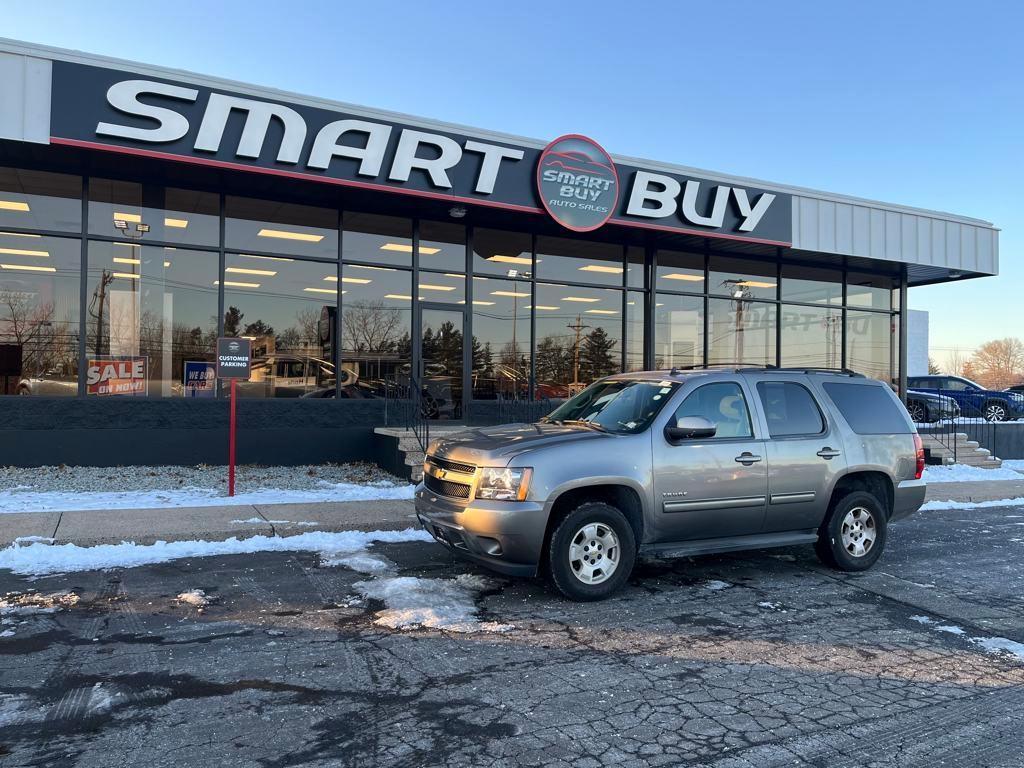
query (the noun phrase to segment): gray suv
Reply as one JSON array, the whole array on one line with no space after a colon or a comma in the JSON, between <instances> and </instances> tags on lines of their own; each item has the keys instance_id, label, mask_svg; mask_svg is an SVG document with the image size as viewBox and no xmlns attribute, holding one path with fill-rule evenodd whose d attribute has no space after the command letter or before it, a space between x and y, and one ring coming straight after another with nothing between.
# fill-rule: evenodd
<instances>
[{"instance_id":1,"label":"gray suv","mask_svg":"<svg viewBox=\"0 0 1024 768\"><path fill-rule=\"evenodd\" d=\"M562 594L577 600L600 600L623 586L638 556L671 557L813 543L820 558L831 567L854 572L870 567L883 552L888 524L916 512L925 497L923 445L906 411L887 385L850 372L738 368L620 374L598 381L537 423L464 430L432 442L425 459L423 483L416 488L415 505L420 522L442 545L490 568L510 575L548 574Z\"/></svg>"}]
</instances>

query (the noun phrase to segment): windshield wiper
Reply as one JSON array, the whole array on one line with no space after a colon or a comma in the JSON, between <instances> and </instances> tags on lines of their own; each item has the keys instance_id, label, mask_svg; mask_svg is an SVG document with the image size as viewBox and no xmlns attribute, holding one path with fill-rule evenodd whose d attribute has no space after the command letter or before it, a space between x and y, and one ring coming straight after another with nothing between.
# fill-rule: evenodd
<instances>
[{"instance_id":1,"label":"windshield wiper","mask_svg":"<svg viewBox=\"0 0 1024 768\"><path fill-rule=\"evenodd\" d=\"M586 420L581 420L577 419L575 420L565 420L561 423L572 425L580 425L589 427L601 432L607 433L610 431L602 425L598 423Z\"/></svg>"}]
</instances>

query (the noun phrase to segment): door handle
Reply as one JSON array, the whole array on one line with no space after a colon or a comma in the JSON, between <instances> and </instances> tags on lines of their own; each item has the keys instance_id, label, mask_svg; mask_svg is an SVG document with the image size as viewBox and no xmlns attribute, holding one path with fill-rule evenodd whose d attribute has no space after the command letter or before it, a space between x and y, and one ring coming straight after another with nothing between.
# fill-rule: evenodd
<instances>
[{"instance_id":1,"label":"door handle","mask_svg":"<svg viewBox=\"0 0 1024 768\"><path fill-rule=\"evenodd\" d=\"M735 457L736 462L744 464L745 466L749 466L754 463L762 461L762 456L752 454L749 452L744 452L739 456Z\"/></svg>"},{"instance_id":2,"label":"door handle","mask_svg":"<svg viewBox=\"0 0 1024 768\"><path fill-rule=\"evenodd\" d=\"M829 447L825 447L817 452L816 456L817 455L827 460L834 458L840 455L842 453L840 451L833 449Z\"/></svg>"}]
</instances>

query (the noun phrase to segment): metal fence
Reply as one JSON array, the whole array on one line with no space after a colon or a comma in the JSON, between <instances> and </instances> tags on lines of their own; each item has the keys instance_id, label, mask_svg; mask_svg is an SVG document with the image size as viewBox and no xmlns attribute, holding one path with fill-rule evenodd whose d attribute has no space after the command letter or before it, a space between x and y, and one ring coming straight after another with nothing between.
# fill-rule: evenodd
<instances>
[{"instance_id":1,"label":"metal fence","mask_svg":"<svg viewBox=\"0 0 1024 768\"><path fill-rule=\"evenodd\" d=\"M991 422L979 417L966 417L962 415L936 419L929 415L922 419L922 412L911 409L911 413L919 433L932 441L932 452L936 445L958 464L966 457L965 452L975 452L978 447L983 448L995 453L995 439L997 422Z\"/></svg>"}]
</instances>

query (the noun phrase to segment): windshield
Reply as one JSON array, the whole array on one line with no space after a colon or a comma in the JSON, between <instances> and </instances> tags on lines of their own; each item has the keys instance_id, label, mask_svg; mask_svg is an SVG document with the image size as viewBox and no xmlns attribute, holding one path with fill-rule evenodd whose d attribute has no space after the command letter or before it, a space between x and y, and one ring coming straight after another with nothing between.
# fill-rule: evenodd
<instances>
[{"instance_id":1,"label":"windshield","mask_svg":"<svg viewBox=\"0 0 1024 768\"><path fill-rule=\"evenodd\" d=\"M603 380L595 383L562 405L541 421L548 423L574 423L617 434L633 434L645 430L679 386L675 381Z\"/></svg>"}]
</instances>

